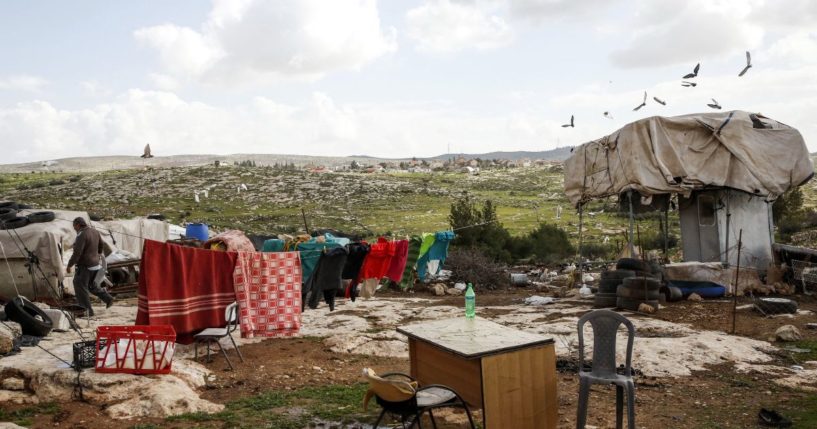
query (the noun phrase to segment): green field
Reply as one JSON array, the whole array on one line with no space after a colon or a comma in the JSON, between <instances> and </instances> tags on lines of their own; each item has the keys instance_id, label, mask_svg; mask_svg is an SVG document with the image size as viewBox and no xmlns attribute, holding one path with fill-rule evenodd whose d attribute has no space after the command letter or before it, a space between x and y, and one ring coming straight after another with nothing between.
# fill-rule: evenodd
<instances>
[{"instance_id":1,"label":"green field","mask_svg":"<svg viewBox=\"0 0 817 429\"><path fill-rule=\"evenodd\" d=\"M14 173L0 174L0 198L30 204L42 208L79 210L110 219L162 213L173 223L206 222L216 229L236 228L249 233L265 234L290 233L304 230L303 210L310 228L330 228L372 236L389 232L399 235L433 231L448 228L448 216L451 203L466 192L478 200L490 199L494 202L500 222L514 235L525 234L541 222L553 223L566 230L574 243L578 238L578 215L565 198L563 191L563 173L560 165L545 167L485 170L478 175L447 172L421 173L313 173L261 167L212 166L117 170L98 173ZM615 198L593 202L587 206L584 221L585 241L592 244L606 241L611 246L624 242L628 219L617 212ZM658 222L656 218L638 220L638 228L644 241L657 234ZM806 205L813 207L817 199L810 183L804 189ZM671 213L670 232L678 235L677 213ZM209 191L209 198L200 193L200 203L194 202L194 191ZM557 207L562 207L561 219L556 219ZM243 183L248 187L246 191L236 189Z\"/></svg>"}]
</instances>

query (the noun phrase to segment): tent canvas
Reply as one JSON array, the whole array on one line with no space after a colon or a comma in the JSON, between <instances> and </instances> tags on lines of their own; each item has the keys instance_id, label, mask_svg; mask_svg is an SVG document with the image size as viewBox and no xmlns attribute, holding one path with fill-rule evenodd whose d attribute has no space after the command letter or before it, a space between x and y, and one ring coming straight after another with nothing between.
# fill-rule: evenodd
<instances>
[{"instance_id":1,"label":"tent canvas","mask_svg":"<svg viewBox=\"0 0 817 429\"><path fill-rule=\"evenodd\" d=\"M87 212L59 210L49 210L55 212L55 218L52 222L33 223L21 228L10 230L0 230L0 240L11 268L10 274L8 267L3 267L0 277L0 297L8 298L16 296L15 285L21 294L33 299L37 296L50 297L59 292L58 285L65 278L65 264L70 256L72 247L76 237L72 224L73 219L81 217L99 230L103 240L106 254L117 249L126 250L138 256L141 255L143 241L141 237L166 242L168 235L168 224L162 221L138 218L137 219L96 222L90 221ZM26 266L28 255L25 249L31 250L39 261L39 265L48 280L47 286L53 290L53 294L44 289L46 285L40 273L35 275L36 287L32 283L31 277ZM20 210L20 216L29 214L38 210Z\"/></svg>"},{"instance_id":2,"label":"tent canvas","mask_svg":"<svg viewBox=\"0 0 817 429\"><path fill-rule=\"evenodd\" d=\"M629 124L609 135L577 147L565 162L565 194L574 206L589 200L622 194L631 188L647 198L653 195L676 193L689 196L692 191L715 187L735 189L773 200L790 188L801 185L812 177L814 169L802 135L792 127L760 115L754 117L770 128L755 128L750 113L742 111L694 114L674 117L650 117Z\"/></svg>"}]
</instances>

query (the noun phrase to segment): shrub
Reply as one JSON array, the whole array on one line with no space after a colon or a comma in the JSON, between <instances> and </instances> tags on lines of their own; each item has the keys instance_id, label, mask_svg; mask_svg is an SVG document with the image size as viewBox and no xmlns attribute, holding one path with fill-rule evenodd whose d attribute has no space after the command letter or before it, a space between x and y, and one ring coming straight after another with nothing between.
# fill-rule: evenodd
<instances>
[{"instance_id":1,"label":"shrub","mask_svg":"<svg viewBox=\"0 0 817 429\"><path fill-rule=\"evenodd\" d=\"M491 289L503 288L509 286L509 279L505 265L495 261L493 257L486 254L476 247L457 247L451 249L445 263L446 269L452 270L452 275L451 280L461 282L472 283L475 289L485 288Z\"/></svg>"}]
</instances>

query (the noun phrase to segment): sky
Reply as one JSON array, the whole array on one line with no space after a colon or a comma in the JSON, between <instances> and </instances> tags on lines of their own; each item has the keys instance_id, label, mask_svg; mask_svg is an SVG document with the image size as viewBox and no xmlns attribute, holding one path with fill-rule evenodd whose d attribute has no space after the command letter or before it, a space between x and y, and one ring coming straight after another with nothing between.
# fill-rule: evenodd
<instances>
[{"instance_id":1,"label":"sky","mask_svg":"<svg viewBox=\"0 0 817 429\"><path fill-rule=\"evenodd\" d=\"M724 109L758 112L799 129L812 153L817 146L817 1L805 0L337 0L91 1L19 1L0 4L0 163L18 163L78 156L139 155L147 142L155 155L257 153L342 156L363 155L391 158L436 156L447 152L538 151L579 144L604 136L634 120L655 115L668 116L711 111L707 104L715 98ZM681 77L701 63L696 88L681 87ZM753 67L740 78L746 51L751 51ZM647 91L647 106L633 112ZM574 128L562 128L574 115ZM666 102L666 107L653 101L653 95Z\"/></svg>"}]
</instances>

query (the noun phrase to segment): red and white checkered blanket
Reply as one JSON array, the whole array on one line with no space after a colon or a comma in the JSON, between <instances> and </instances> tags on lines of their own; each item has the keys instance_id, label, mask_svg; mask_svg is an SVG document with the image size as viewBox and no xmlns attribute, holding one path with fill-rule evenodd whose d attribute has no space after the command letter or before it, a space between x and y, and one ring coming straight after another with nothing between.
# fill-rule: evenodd
<instances>
[{"instance_id":1,"label":"red and white checkered blanket","mask_svg":"<svg viewBox=\"0 0 817 429\"><path fill-rule=\"evenodd\" d=\"M264 337L286 337L296 335L299 331L301 320L301 292L302 276L299 252L238 252L238 259L235 266L234 283L240 313L240 330L243 338Z\"/></svg>"}]
</instances>

